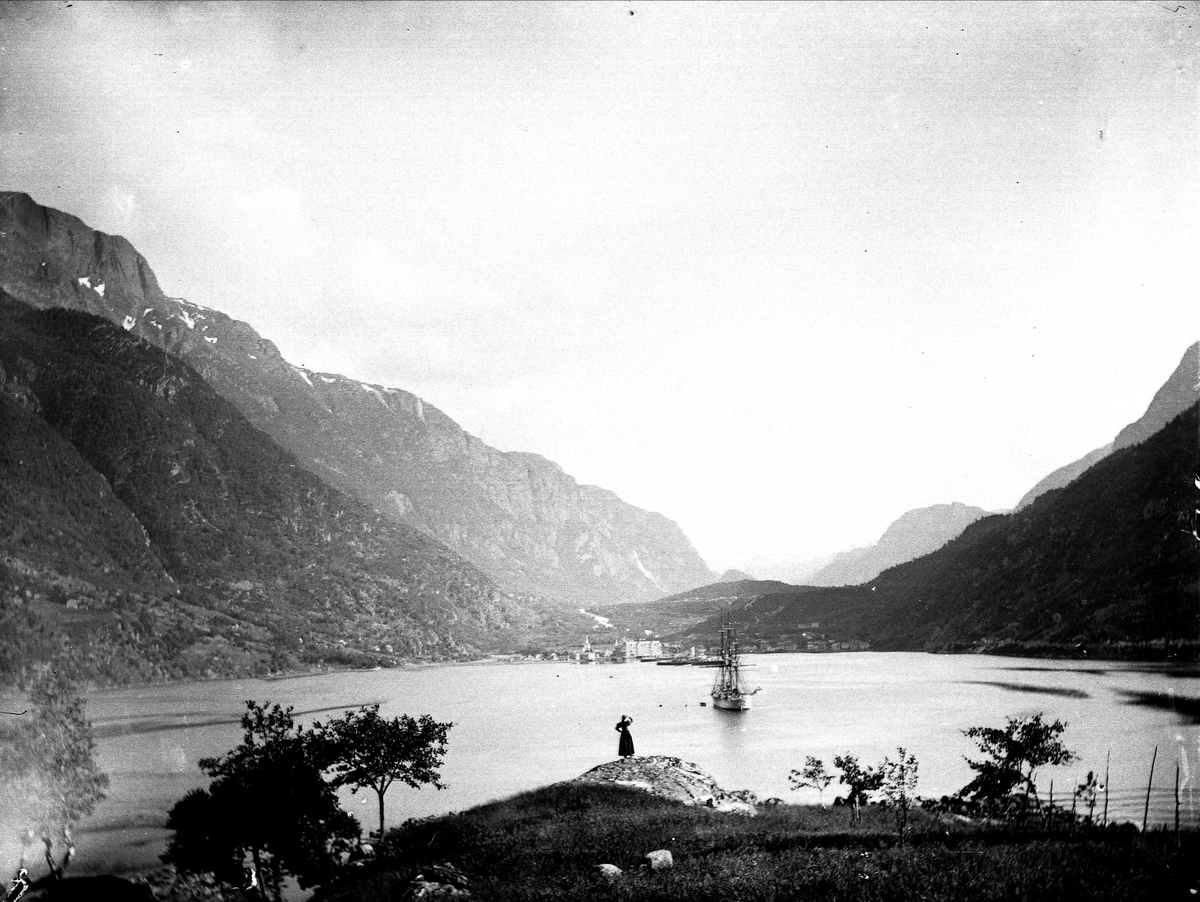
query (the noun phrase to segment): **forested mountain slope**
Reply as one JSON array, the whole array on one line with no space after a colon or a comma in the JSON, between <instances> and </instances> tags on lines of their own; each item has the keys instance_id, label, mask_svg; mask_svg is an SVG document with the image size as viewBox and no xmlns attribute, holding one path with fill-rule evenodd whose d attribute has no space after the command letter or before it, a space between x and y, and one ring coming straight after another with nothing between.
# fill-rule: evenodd
<instances>
[{"instance_id":1,"label":"forested mountain slope","mask_svg":"<svg viewBox=\"0 0 1200 902\"><path fill-rule=\"evenodd\" d=\"M735 606L735 618L747 636L776 640L797 633L799 623L818 621L831 633L868 640L873 648L917 650L1005 650L1055 653L1160 654L1163 644L1195 650L1200 639L1200 544L1190 531L1197 504L1198 408L1195 404L1142 443L1116 451L1063 488L1050 491L1019 512L982 518L937 552L890 569L862 586L773 593ZM715 618L686 631L682 638L699 640L716 635Z\"/></svg>"},{"instance_id":2,"label":"forested mountain slope","mask_svg":"<svg viewBox=\"0 0 1200 902\"><path fill-rule=\"evenodd\" d=\"M546 631L574 635L583 623L561 606L502 590L489 576L422 531L380 515L362 502L322 482L254 426L184 363L103 320L74 310L38 311L0 294L0 391L5 419L0 455L0 552L4 568L0 614L33 636L45 627L75 643L74 656L87 675L99 681L261 672L331 663L365 663L464 657L488 650L506 650ZM9 669L20 655L21 635L0 632Z\"/></svg>"}]
</instances>

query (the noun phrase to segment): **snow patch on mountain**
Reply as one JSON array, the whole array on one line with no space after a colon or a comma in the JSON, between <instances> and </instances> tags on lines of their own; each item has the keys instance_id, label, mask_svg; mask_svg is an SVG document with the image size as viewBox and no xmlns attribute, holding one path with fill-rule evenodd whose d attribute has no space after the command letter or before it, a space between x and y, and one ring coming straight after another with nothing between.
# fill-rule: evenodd
<instances>
[{"instance_id":1,"label":"snow patch on mountain","mask_svg":"<svg viewBox=\"0 0 1200 902\"><path fill-rule=\"evenodd\" d=\"M213 310L213 309L185 299L183 298L167 298L178 304L209 312L219 312ZM198 315L198 318L205 318Z\"/></svg>"},{"instance_id":2,"label":"snow patch on mountain","mask_svg":"<svg viewBox=\"0 0 1200 902\"><path fill-rule=\"evenodd\" d=\"M103 298L105 291L105 283L101 283L93 289L99 295Z\"/></svg>"},{"instance_id":3,"label":"snow patch on mountain","mask_svg":"<svg viewBox=\"0 0 1200 902\"><path fill-rule=\"evenodd\" d=\"M360 386L366 391L374 395L385 408L388 406L385 398L378 388L364 383L359 383Z\"/></svg>"},{"instance_id":4,"label":"snow patch on mountain","mask_svg":"<svg viewBox=\"0 0 1200 902\"><path fill-rule=\"evenodd\" d=\"M315 387L312 382L307 372L301 368L293 365L292 368L310 387Z\"/></svg>"},{"instance_id":5,"label":"snow patch on mountain","mask_svg":"<svg viewBox=\"0 0 1200 902\"><path fill-rule=\"evenodd\" d=\"M192 316L188 312L180 310L178 313L179 318L182 319L189 329L194 329L196 324L197 318Z\"/></svg>"},{"instance_id":6,"label":"snow patch on mountain","mask_svg":"<svg viewBox=\"0 0 1200 902\"><path fill-rule=\"evenodd\" d=\"M642 574L651 582L652 582L659 591L666 592L651 573L646 568L640 558L639 554L636 550L631 553L631 559Z\"/></svg>"},{"instance_id":7,"label":"snow patch on mountain","mask_svg":"<svg viewBox=\"0 0 1200 902\"><path fill-rule=\"evenodd\" d=\"M204 336L205 341L211 344L217 343L218 339L215 337Z\"/></svg>"},{"instance_id":8,"label":"snow patch on mountain","mask_svg":"<svg viewBox=\"0 0 1200 902\"><path fill-rule=\"evenodd\" d=\"M84 287L91 288L90 277L84 276L77 279L78 284Z\"/></svg>"},{"instance_id":9,"label":"snow patch on mountain","mask_svg":"<svg viewBox=\"0 0 1200 902\"><path fill-rule=\"evenodd\" d=\"M134 316L128 314L124 319L122 323L123 328L127 331L132 329L136 325L136 320Z\"/></svg>"}]
</instances>

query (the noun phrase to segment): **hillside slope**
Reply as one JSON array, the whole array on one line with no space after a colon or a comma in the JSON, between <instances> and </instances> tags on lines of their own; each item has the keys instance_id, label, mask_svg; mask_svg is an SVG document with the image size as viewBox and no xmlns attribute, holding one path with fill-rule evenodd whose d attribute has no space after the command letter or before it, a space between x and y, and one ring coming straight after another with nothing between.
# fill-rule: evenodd
<instances>
[{"instance_id":1,"label":"hillside slope","mask_svg":"<svg viewBox=\"0 0 1200 902\"><path fill-rule=\"evenodd\" d=\"M0 194L0 288L33 307L83 310L103 317L188 363L222 396L236 405L247 419L297 456L302 466L391 519L413 525L441 541L509 587L524 592L571 599L588 604L657 598L716 579L674 521L634 507L603 488L581 485L553 463L535 454L500 452L462 430L452 419L411 393L291 366L272 343L223 313L164 295L149 264L126 239L95 231L75 217L41 206L23 193Z\"/></svg>"},{"instance_id":2,"label":"hillside slope","mask_svg":"<svg viewBox=\"0 0 1200 902\"><path fill-rule=\"evenodd\" d=\"M805 585L820 586L857 585L874 578L886 569L933 552L960 534L966 527L988 514L984 509L956 503L940 504L908 511L890 525L875 545L841 552L827 565L804 579Z\"/></svg>"},{"instance_id":3,"label":"hillside slope","mask_svg":"<svg viewBox=\"0 0 1200 902\"><path fill-rule=\"evenodd\" d=\"M1081 458L1056 470L1041 480L1020 499L1014 510L1021 510L1041 495L1053 489L1065 486L1099 461L1115 451L1144 441L1193 404L1200 398L1200 341L1188 348L1174 371L1156 393L1142 417L1122 429L1112 442L1090 452Z\"/></svg>"},{"instance_id":4,"label":"hillside slope","mask_svg":"<svg viewBox=\"0 0 1200 902\"><path fill-rule=\"evenodd\" d=\"M85 671L97 681L260 672L338 662L366 664L464 657L490 650L507 650L544 630L577 629L573 614L533 598L503 592L487 575L420 530L382 517L358 500L322 482L250 423L185 364L95 316L74 311L37 311L0 294L0 367L6 428L0 459L0 549L6 572L2 601L7 616L33 618L69 637L71 619L83 617L94 626L75 651Z\"/></svg>"},{"instance_id":5,"label":"hillside slope","mask_svg":"<svg viewBox=\"0 0 1200 902\"><path fill-rule=\"evenodd\" d=\"M1000 650L1116 654L1162 654L1162 644L1189 644L1193 654L1200 639L1200 546L1189 532L1190 517L1197 504L1198 408L1195 404L1146 441L1113 453L1066 487L1049 492L1019 512L982 518L937 552L885 571L866 585L771 594L735 606L735 621L744 626L746 637L774 640L797 634L799 622L820 621L829 632L869 640L874 648L898 650ZM716 634L716 622L710 618L680 636L687 642Z\"/></svg>"}]
</instances>

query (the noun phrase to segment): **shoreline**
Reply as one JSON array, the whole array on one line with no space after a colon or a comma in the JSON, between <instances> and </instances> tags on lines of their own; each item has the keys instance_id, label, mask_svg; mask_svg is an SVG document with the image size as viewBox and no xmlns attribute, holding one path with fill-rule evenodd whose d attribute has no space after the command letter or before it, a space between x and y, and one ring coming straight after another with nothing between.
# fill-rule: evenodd
<instances>
[{"instance_id":1,"label":"shoreline","mask_svg":"<svg viewBox=\"0 0 1200 902\"><path fill-rule=\"evenodd\" d=\"M417 671L474 666L559 665L582 666L643 663L637 660L620 662L590 662L519 659L513 661L508 655L492 654L478 659L451 661L408 661L385 667L337 667L262 675L227 676L89 686L80 690L84 697L115 691L165 686L210 685L254 680L267 683L284 682L339 674L370 673L380 671ZM1039 653L1035 648L909 650L872 648L868 650L827 652L785 651L747 651L746 656L804 655L814 657L827 657L831 655L894 654L1012 659L1024 659L1062 663L1153 665L1154 672L1171 672L1177 669L1200 671L1200 642L1188 644L1197 646L1197 657L1164 659L1147 655L1100 656ZM14 687L0 689L0 695L20 692Z\"/></svg>"}]
</instances>

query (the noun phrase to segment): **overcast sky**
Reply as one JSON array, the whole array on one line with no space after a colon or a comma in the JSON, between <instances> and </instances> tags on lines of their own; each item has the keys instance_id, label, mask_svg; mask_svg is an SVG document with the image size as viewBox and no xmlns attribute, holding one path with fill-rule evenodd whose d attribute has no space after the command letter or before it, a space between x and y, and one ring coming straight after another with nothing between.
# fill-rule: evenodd
<instances>
[{"instance_id":1,"label":"overcast sky","mask_svg":"<svg viewBox=\"0 0 1200 902\"><path fill-rule=\"evenodd\" d=\"M677 520L712 567L771 572L766 560L804 559L872 541L906 509L949 501L1008 509L1046 473L1105 443L1140 414L1200 331L1196 269L1200 253L1199 4L643 4L92 4L0 5L0 184L132 240L167 291L249 322L295 364L414 391L497 449L540 452L574 476Z\"/></svg>"}]
</instances>

